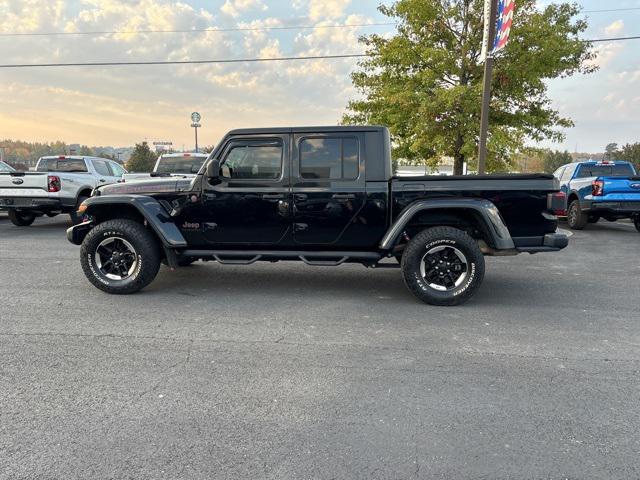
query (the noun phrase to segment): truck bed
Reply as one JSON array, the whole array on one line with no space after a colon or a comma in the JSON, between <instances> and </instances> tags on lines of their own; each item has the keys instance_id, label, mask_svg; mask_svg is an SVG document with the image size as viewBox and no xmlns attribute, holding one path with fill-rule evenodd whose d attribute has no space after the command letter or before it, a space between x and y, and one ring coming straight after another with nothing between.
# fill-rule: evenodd
<instances>
[{"instance_id":1,"label":"truck bed","mask_svg":"<svg viewBox=\"0 0 640 480\"><path fill-rule=\"evenodd\" d=\"M542 233L554 233L556 226L555 218L548 210L548 195L559 190L559 181L551 174L498 174L479 176L435 176L393 177L391 181L391 188L393 201L391 217L396 218L403 209L416 200L454 197L461 198L484 198L495 204L509 229L512 236L524 238L536 236Z\"/></svg>"}]
</instances>

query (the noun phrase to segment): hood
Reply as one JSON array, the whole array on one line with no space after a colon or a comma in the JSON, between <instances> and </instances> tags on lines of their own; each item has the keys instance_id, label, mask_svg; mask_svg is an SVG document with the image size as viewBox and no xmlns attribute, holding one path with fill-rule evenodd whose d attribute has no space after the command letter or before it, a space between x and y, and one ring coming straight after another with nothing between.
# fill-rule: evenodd
<instances>
[{"instance_id":1,"label":"hood","mask_svg":"<svg viewBox=\"0 0 640 480\"><path fill-rule=\"evenodd\" d=\"M194 179L176 178L164 178L160 179L154 179L139 181L128 183L119 183L98 187L95 194L101 196L106 195L136 194L145 195L153 194L174 193L184 192L189 190Z\"/></svg>"}]
</instances>

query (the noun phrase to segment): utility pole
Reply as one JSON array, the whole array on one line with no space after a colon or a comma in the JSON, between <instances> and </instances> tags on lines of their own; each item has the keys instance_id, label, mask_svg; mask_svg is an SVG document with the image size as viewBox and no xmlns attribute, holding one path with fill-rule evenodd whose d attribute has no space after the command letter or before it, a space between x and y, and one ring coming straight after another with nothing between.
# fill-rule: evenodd
<instances>
[{"instance_id":1,"label":"utility pole","mask_svg":"<svg viewBox=\"0 0 640 480\"><path fill-rule=\"evenodd\" d=\"M486 174L487 145L491 91L494 58L493 57L493 47L495 42L496 30L496 21L498 5L498 0L486 0L485 5L490 2L489 11L489 16L484 18L489 21L484 74L482 103L480 133L478 159L478 174Z\"/></svg>"}]
</instances>

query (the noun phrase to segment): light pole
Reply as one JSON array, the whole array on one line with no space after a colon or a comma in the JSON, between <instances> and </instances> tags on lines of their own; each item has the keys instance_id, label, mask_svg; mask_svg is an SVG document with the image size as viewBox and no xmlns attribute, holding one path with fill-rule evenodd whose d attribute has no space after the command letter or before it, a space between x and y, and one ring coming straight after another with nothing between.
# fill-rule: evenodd
<instances>
[{"instance_id":1,"label":"light pole","mask_svg":"<svg viewBox=\"0 0 640 480\"><path fill-rule=\"evenodd\" d=\"M486 0L485 5L490 2L489 9L489 15L484 20L489 22L488 26L486 42L486 55L484 73L482 103L478 161L478 174L484 174L486 171L487 145L490 103L491 97L491 87L494 61L493 54L496 32L496 19L499 0Z\"/></svg>"},{"instance_id":2,"label":"light pole","mask_svg":"<svg viewBox=\"0 0 640 480\"><path fill-rule=\"evenodd\" d=\"M198 145L198 129L202 125L199 123L201 119L201 115L197 112L193 112L191 115L191 120L192 122L191 127L194 128L195 132L195 152L197 153L199 152Z\"/></svg>"}]
</instances>

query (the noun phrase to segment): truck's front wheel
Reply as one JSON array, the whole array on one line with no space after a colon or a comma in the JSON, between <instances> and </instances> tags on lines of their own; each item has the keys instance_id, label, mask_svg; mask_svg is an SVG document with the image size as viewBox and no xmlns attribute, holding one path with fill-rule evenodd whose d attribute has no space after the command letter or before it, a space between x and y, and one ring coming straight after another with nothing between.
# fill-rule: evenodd
<instances>
[{"instance_id":1,"label":"truck's front wheel","mask_svg":"<svg viewBox=\"0 0 640 480\"><path fill-rule=\"evenodd\" d=\"M34 221L36 217L33 213L19 211L15 209L8 209L8 216L10 220L14 225L23 227L24 226L30 226Z\"/></svg>"},{"instance_id":2,"label":"truck's front wheel","mask_svg":"<svg viewBox=\"0 0 640 480\"><path fill-rule=\"evenodd\" d=\"M81 252L81 264L86 277L96 287L108 293L115 294L130 294L141 290L153 281L158 272L160 264L160 249L156 238L141 224L135 221L122 219L104 222L91 230L82 243Z\"/></svg>"},{"instance_id":3,"label":"truck's front wheel","mask_svg":"<svg viewBox=\"0 0 640 480\"><path fill-rule=\"evenodd\" d=\"M485 269L484 257L475 240L462 230L450 227L435 227L423 231L412 238L404 252L402 259L402 269L405 285L421 300L432 305L451 306L462 304L471 298L482 282Z\"/></svg>"}]
</instances>

